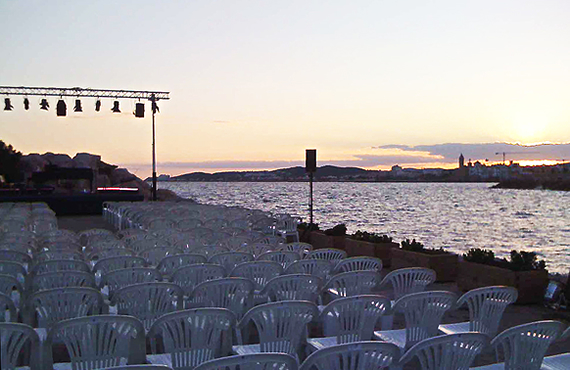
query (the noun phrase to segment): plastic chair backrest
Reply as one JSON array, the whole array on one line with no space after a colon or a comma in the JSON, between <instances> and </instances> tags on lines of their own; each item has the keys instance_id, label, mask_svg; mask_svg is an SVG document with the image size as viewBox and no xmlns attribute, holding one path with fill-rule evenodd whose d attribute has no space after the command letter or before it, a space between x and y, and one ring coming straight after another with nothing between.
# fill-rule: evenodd
<instances>
[{"instance_id":1,"label":"plastic chair backrest","mask_svg":"<svg viewBox=\"0 0 570 370\"><path fill-rule=\"evenodd\" d=\"M93 369L117 366L126 363L145 363L145 334L143 326L135 317L122 315L96 315L63 321L57 324L49 331L46 343L48 349L51 349L54 343L64 343L70 358L72 369Z\"/></svg>"},{"instance_id":2,"label":"plastic chair backrest","mask_svg":"<svg viewBox=\"0 0 570 370\"><path fill-rule=\"evenodd\" d=\"M282 301L263 304L254 307L249 310L240 321L236 327L240 330L246 328L251 320L255 325L259 334L260 348L261 352L273 352L286 353L297 357L300 348L301 340L306 331L306 325L318 316L318 309L315 304L307 301ZM241 340L239 333L238 334L238 340Z\"/></svg>"},{"instance_id":3,"label":"plastic chair backrest","mask_svg":"<svg viewBox=\"0 0 570 370\"><path fill-rule=\"evenodd\" d=\"M106 285L108 289L110 299L116 291L127 286L137 284L161 281L163 276L154 268L134 267L130 268L114 270L104 275L101 280L100 287L102 288Z\"/></svg>"},{"instance_id":4,"label":"plastic chair backrest","mask_svg":"<svg viewBox=\"0 0 570 370\"><path fill-rule=\"evenodd\" d=\"M329 347L321 349L311 354L301 365L299 370L319 370L323 369L332 370L359 370L363 369L370 370L374 370L387 369L389 366L397 363L400 357L400 349L394 344L385 342L367 341L344 344Z\"/></svg>"},{"instance_id":5,"label":"plastic chair backrest","mask_svg":"<svg viewBox=\"0 0 570 370\"><path fill-rule=\"evenodd\" d=\"M334 270L334 274L345 272L356 271L362 271L367 270L379 272L382 270L382 262L379 258L362 256L360 257L352 257L344 259L338 262Z\"/></svg>"},{"instance_id":6,"label":"plastic chair backrest","mask_svg":"<svg viewBox=\"0 0 570 370\"><path fill-rule=\"evenodd\" d=\"M18 322L18 315L16 307L10 296L0 292L0 322ZM9 314L9 318L8 318L6 314Z\"/></svg>"},{"instance_id":7,"label":"plastic chair backrest","mask_svg":"<svg viewBox=\"0 0 570 370\"><path fill-rule=\"evenodd\" d=\"M234 267L241 263L246 262L254 261L254 256L250 253L242 251L233 251L229 252L226 252L213 255L209 258L209 262L212 263L221 265L228 271L232 271Z\"/></svg>"},{"instance_id":8,"label":"plastic chair backrest","mask_svg":"<svg viewBox=\"0 0 570 370\"><path fill-rule=\"evenodd\" d=\"M301 258L305 258L305 256L313 250L313 246L311 244L303 242L292 242L284 245L283 249L285 250L297 252L300 256Z\"/></svg>"},{"instance_id":9,"label":"plastic chair backrest","mask_svg":"<svg viewBox=\"0 0 570 370\"><path fill-rule=\"evenodd\" d=\"M41 262L35 265L32 269L30 274L33 276L39 274L51 272L66 271L78 271L91 272L91 269L87 263L83 261L71 260L51 260L49 261Z\"/></svg>"},{"instance_id":10,"label":"plastic chair backrest","mask_svg":"<svg viewBox=\"0 0 570 370\"><path fill-rule=\"evenodd\" d=\"M14 290L16 291L21 295L24 291L22 286L16 278L10 275L0 274L0 293L6 294L7 296L11 296L11 295Z\"/></svg>"},{"instance_id":11,"label":"plastic chair backrest","mask_svg":"<svg viewBox=\"0 0 570 370\"><path fill-rule=\"evenodd\" d=\"M296 300L304 300L312 302L316 302L321 290L323 282L319 277L306 274L290 274L278 276L272 279L268 282L259 294L268 296L271 301Z\"/></svg>"},{"instance_id":12,"label":"plastic chair backrest","mask_svg":"<svg viewBox=\"0 0 570 370\"><path fill-rule=\"evenodd\" d=\"M359 341L367 341L371 340L374 332L375 325L382 315L391 313L391 303L385 296L371 295L360 295L337 299L326 305L320 315L319 319L323 324L323 332L325 336L336 336L337 343L341 344Z\"/></svg>"},{"instance_id":13,"label":"plastic chair backrest","mask_svg":"<svg viewBox=\"0 0 570 370\"><path fill-rule=\"evenodd\" d=\"M190 295L190 302L196 307L217 307L226 308L233 312L239 320L252 305L253 294L254 290L254 282L245 278L237 278L233 277L213 280L203 282L197 285Z\"/></svg>"},{"instance_id":14,"label":"plastic chair backrest","mask_svg":"<svg viewBox=\"0 0 570 370\"><path fill-rule=\"evenodd\" d=\"M156 247L148 248L138 253L138 256L142 257L146 260L148 265L153 266L157 266L164 257L182 254L182 250L178 248L169 246L158 246Z\"/></svg>"},{"instance_id":15,"label":"plastic chair backrest","mask_svg":"<svg viewBox=\"0 0 570 370\"><path fill-rule=\"evenodd\" d=\"M18 262L6 261L1 261L0 259L0 274L3 274L12 276L18 279L23 279L26 275L27 273L25 268L22 264Z\"/></svg>"},{"instance_id":16,"label":"plastic chair backrest","mask_svg":"<svg viewBox=\"0 0 570 370\"><path fill-rule=\"evenodd\" d=\"M147 264L144 258L139 256L115 256L101 259L95 263L93 269L93 273L97 273L99 272L103 275L111 271L120 269L136 267L143 267Z\"/></svg>"},{"instance_id":17,"label":"plastic chair backrest","mask_svg":"<svg viewBox=\"0 0 570 370\"><path fill-rule=\"evenodd\" d=\"M270 261L254 261L250 262L245 262L238 265L231 271L230 276L233 277L240 277L247 278L253 281L256 286L256 290L262 290L269 280L280 275L283 271L282 266L278 263Z\"/></svg>"},{"instance_id":18,"label":"plastic chair backrest","mask_svg":"<svg viewBox=\"0 0 570 370\"><path fill-rule=\"evenodd\" d=\"M333 290L338 297L346 297L364 294L370 294L377 285L380 280L380 273L373 271L352 271L350 272L346 272L335 275L327 282L323 288L323 293L329 290Z\"/></svg>"},{"instance_id":19,"label":"plastic chair backrest","mask_svg":"<svg viewBox=\"0 0 570 370\"><path fill-rule=\"evenodd\" d=\"M500 321L506 307L516 301L518 294L516 288L504 286L492 286L488 287L479 288L469 291L460 297L457 302L457 307L461 307L464 303L468 307L470 316L469 331L485 333L493 338L497 333Z\"/></svg>"},{"instance_id":20,"label":"plastic chair backrest","mask_svg":"<svg viewBox=\"0 0 570 370\"><path fill-rule=\"evenodd\" d=\"M497 360L505 362L505 369L510 370L539 370L545 354L550 344L560 336L566 326L559 321L547 320L544 321L538 321L509 328L497 335L491 342L492 347L495 349Z\"/></svg>"},{"instance_id":21,"label":"plastic chair backrest","mask_svg":"<svg viewBox=\"0 0 570 370\"><path fill-rule=\"evenodd\" d=\"M247 369L280 370L298 370L297 360L292 356L282 353L257 353L253 354L229 356L208 361L197 366L194 370L230 370Z\"/></svg>"},{"instance_id":22,"label":"plastic chair backrest","mask_svg":"<svg viewBox=\"0 0 570 370\"><path fill-rule=\"evenodd\" d=\"M288 266L284 273L285 274L308 274L319 277L325 281L327 281L333 267L330 261L319 259L302 259L294 262Z\"/></svg>"},{"instance_id":23,"label":"plastic chair backrest","mask_svg":"<svg viewBox=\"0 0 570 370\"><path fill-rule=\"evenodd\" d=\"M445 312L451 309L455 305L457 298L455 294L448 291L426 291L428 292L411 293L402 297L396 301L393 307L393 313L403 313L406 324L406 345L406 350L419 341L438 335L438 327Z\"/></svg>"},{"instance_id":24,"label":"plastic chair backrest","mask_svg":"<svg viewBox=\"0 0 570 370\"><path fill-rule=\"evenodd\" d=\"M458 369L469 369L474 359L484 348L488 344L489 340L488 336L482 333L463 333L438 336L420 341L408 350L402 357L399 364L402 366L410 361L415 357L417 357L422 370L436 370L445 369L449 370Z\"/></svg>"},{"instance_id":25,"label":"plastic chair backrest","mask_svg":"<svg viewBox=\"0 0 570 370\"><path fill-rule=\"evenodd\" d=\"M221 353L222 334L230 332L235 327L236 321L235 315L229 310L222 308L199 308L174 312L164 315L154 322L149 331L147 336L150 340L152 354L157 352L157 342L161 342L165 353L171 354L173 368L193 368L203 362L219 357Z\"/></svg>"},{"instance_id":26,"label":"plastic chair backrest","mask_svg":"<svg viewBox=\"0 0 570 370\"><path fill-rule=\"evenodd\" d=\"M70 287L83 287L96 288L95 278L92 273L81 271L61 271L57 272L54 272L36 275L31 279L31 288L33 292L37 292L43 290Z\"/></svg>"},{"instance_id":27,"label":"plastic chair backrest","mask_svg":"<svg viewBox=\"0 0 570 370\"><path fill-rule=\"evenodd\" d=\"M326 260L330 262L335 266L339 261L347 257L347 252L343 250L332 248L326 248L322 249L312 250L306 257L308 259L321 259Z\"/></svg>"},{"instance_id":28,"label":"plastic chair backrest","mask_svg":"<svg viewBox=\"0 0 570 370\"><path fill-rule=\"evenodd\" d=\"M19 323L0 323L0 368L8 370L16 369L18 365L18 361L26 347L27 343L31 343L29 363L31 369L38 369L41 364L39 364L40 341L37 333L32 328L27 325Z\"/></svg>"},{"instance_id":29,"label":"plastic chair backrest","mask_svg":"<svg viewBox=\"0 0 570 370\"><path fill-rule=\"evenodd\" d=\"M43 251L45 252L38 253L34 255L34 262L39 263L52 260L73 260L84 261L83 255L79 252L73 251Z\"/></svg>"},{"instance_id":30,"label":"plastic chair backrest","mask_svg":"<svg viewBox=\"0 0 570 370\"><path fill-rule=\"evenodd\" d=\"M144 283L127 286L116 291L111 299L111 305L117 305L117 310L119 315L131 315L139 319L143 324L146 330L150 329L151 325L161 316L167 313L182 309L182 304L183 292L181 287L173 283L157 282L152 283Z\"/></svg>"},{"instance_id":31,"label":"plastic chair backrest","mask_svg":"<svg viewBox=\"0 0 570 370\"><path fill-rule=\"evenodd\" d=\"M403 268L392 271L385 276L379 286L381 288L387 285L391 284L394 292L394 298L397 299L407 294L421 292L425 290L426 286L434 282L436 277L435 271L425 268L415 267L413 268Z\"/></svg>"},{"instance_id":32,"label":"plastic chair backrest","mask_svg":"<svg viewBox=\"0 0 570 370\"><path fill-rule=\"evenodd\" d=\"M180 267L171 275L170 281L180 286L184 291L185 295L190 295L194 288L201 283L207 281L224 278L226 275L226 271L223 266L215 264L205 263L201 263Z\"/></svg>"},{"instance_id":33,"label":"plastic chair backrest","mask_svg":"<svg viewBox=\"0 0 570 370\"><path fill-rule=\"evenodd\" d=\"M19 262L25 264L30 265L32 261L32 259L28 254L21 251L9 250L0 250L0 260L7 261L5 260L10 261Z\"/></svg>"},{"instance_id":34,"label":"plastic chair backrest","mask_svg":"<svg viewBox=\"0 0 570 370\"><path fill-rule=\"evenodd\" d=\"M206 263L208 259L204 256L199 254L189 253L180 254L170 255L165 257L161 259L156 268L162 275L167 276L171 276L178 268L189 265L193 264Z\"/></svg>"},{"instance_id":35,"label":"plastic chair backrest","mask_svg":"<svg viewBox=\"0 0 570 370\"><path fill-rule=\"evenodd\" d=\"M40 291L33 294L28 298L26 305L30 319L37 319L37 325L41 328L49 328L60 321L84 316L100 314L103 306L103 298L100 292L92 288L84 287L67 287Z\"/></svg>"},{"instance_id":36,"label":"plastic chair backrest","mask_svg":"<svg viewBox=\"0 0 570 370\"><path fill-rule=\"evenodd\" d=\"M285 269L292 263L300 259L299 253L292 251L281 250L279 251L274 251L266 252L258 256L256 260L263 260L276 262L280 264Z\"/></svg>"}]
</instances>

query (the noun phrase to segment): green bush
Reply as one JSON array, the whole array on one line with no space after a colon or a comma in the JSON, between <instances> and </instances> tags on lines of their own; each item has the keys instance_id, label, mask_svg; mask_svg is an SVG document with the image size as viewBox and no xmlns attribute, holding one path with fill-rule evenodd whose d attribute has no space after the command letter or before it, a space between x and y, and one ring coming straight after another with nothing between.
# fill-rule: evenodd
<instances>
[{"instance_id":1,"label":"green bush","mask_svg":"<svg viewBox=\"0 0 570 370\"><path fill-rule=\"evenodd\" d=\"M462 254L465 261L484 264L492 264L495 259L494 251L478 248L470 248L466 254Z\"/></svg>"},{"instance_id":2,"label":"green bush","mask_svg":"<svg viewBox=\"0 0 570 370\"><path fill-rule=\"evenodd\" d=\"M387 236L388 235L382 235L375 233L371 233L364 231L357 230L352 236L351 235L352 239L364 241L374 243L388 243L392 242L392 238Z\"/></svg>"},{"instance_id":3,"label":"green bush","mask_svg":"<svg viewBox=\"0 0 570 370\"><path fill-rule=\"evenodd\" d=\"M516 250L512 250L510 254L510 269L514 271L520 271L541 270L545 269L546 265L544 260L537 261L537 254L534 252L524 252L526 251L517 252Z\"/></svg>"},{"instance_id":4,"label":"green bush","mask_svg":"<svg viewBox=\"0 0 570 370\"><path fill-rule=\"evenodd\" d=\"M332 228L324 231L326 235L331 236L342 236L346 235L346 231L347 229L345 225L346 224L338 224Z\"/></svg>"},{"instance_id":5,"label":"green bush","mask_svg":"<svg viewBox=\"0 0 570 370\"><path fill-rule=\"evenodd\" d=\"M424 250L424 246L422 243L418 242L414 239L411 241L408 239L401 241L401 247L402 249L416 252L421 252Z\"/></svg>"}]
</instances>

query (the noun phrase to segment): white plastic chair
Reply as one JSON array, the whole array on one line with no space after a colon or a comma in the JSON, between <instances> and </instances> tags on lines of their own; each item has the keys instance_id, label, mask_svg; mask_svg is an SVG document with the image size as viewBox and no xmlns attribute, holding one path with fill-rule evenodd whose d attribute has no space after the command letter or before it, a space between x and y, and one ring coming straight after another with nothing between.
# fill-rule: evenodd
<instances>
[{"instance_id":1,"label":"white plastic chair","mask_svg":"<svg viewBox=\"0 0 570 370\"><path fill-rule=\"evenodd\" d=\"M286 240L283 237L274 235L266 235L258 239L254 240L254 243L259 243L266 244L271 246L271 249L278 249L279 246L286 244Z\"/></svg>"},{"instance_id":2,"label":"white plastic chair","mask_svg":"<svg viewBox=\"0 0 570 370\"><path fill-rule=\"evenodd\" d=\"M241 355L264 352L276 352L289 354L298 358L300 352L302 339L306 333L308 323L318 316L318 311L317 306L313 303L305 301L280 301L256 306L250 309L238 323L236 329L237 333L238 345L233 346L233 353ZM257 329L259 336L259 344L245 344L241 331L249 325L251 320Z\"/></svg>"},{"instance_id":3,"label":"white plastic chair","mask_svg":"<svg viewBox=\"0 0 570 370\"><path fill-rule=\"evenodd\" d=\"M200 308L174 312L162 316L153 324L148 333L151 346L151 355L147 355L147 360L152 364L161 364L169 366L175 369L191 369L204 362L221 356L223 337L230 335L232 330L235 326L236 320L235 315L229 310L222 308ZM159 354L159 346L163 353Z\"/></svg>"},{"instance_id":4,"label":"white plastic chair","mask_svg":"<svg viewBox=\"0 0 570 370\"><path fill-rule=\"evenodd\" d=\"M253 243L248 243L242 250L252 254L256 257L264 253L272 251L277 249L278 248L270 244L263 243L257 242L251 242Z\"/></svg>"},{"instance_id":5,"label":"white plastic chair","mask_svg":"<svg viewBox=\"0 0 570 370\"><path fill-rule=\"evenodd\" d=\"M293 217L285 217L278 220L275 227L277 235L281 236L284 240L292 239L293 242L299 242L299 234L297 229L298 219Z\"/></svg>"},{"instance_id":6,"label":"white plastic chair","mask_svg":"<svg viewBox=\"0 0 570 370\"><path fill-rule=\"evenodd\" d=\"M465 332L478 332L486 334L493 338L497 333L499 324L505 309L508 305L514 303L518 297L518 293L516 289L512 287L502 286L490 286L471 290L461 296L456 303L456 309L466 304L469 310L470 321L452 324L439 325L439 330L445 334L453 334Z\"/></svg>"},{"instance_id":7,"label":"white plastic chair","mask_svg":"<svg viewBox=\"0 0 570 370\"><path fill-rule=\"evenodd\" d=\"M217 307L226 308L233 312L239 320L253 304L254 283L249 279L233 277L213 280L203 282L197 285L190 295L189 301L193 307Z\"/></svg>"},{"instance_id":8,"label":"white plastic chair","mask_svg":"<svg viewBox=\"0 0 570 370\"><path fill-rule=\"evenodd\" d=\"M542 363L541 370L561 370L570 369L570 351L565 353L557 354L558 355L545 356ZM559 338L561 340L565 339L570 338L570 327L568 327L562 334Z\"/></svg>"},{"instance_id":9,"label":"white plastic chair","mask_svg":"<svg viewBox=\"0 0 570 370\"><path fill-rule=\"evenodd\" d=\"M274 251L266 252L258 256L256 259L259 260L271 261L279 263L285 269L292 263L300 259L299 253L292 251L287 251L281 250L279 251Z\"/></svg>"},{"instance_id":10,"label":"white plastic chair","mask_svg":"<svg viewBox=\"0 0 570 370\"><path fill-rule=\"evenodd\" d=\"M229 252L221 253L214 255L209 258L209 262L212 263L221 265L228 271L232 271L234 267L241 263L246 262L254 261L254 257L253 254L243 251L231 251Z\"/></svg>"},{"instance_id":11,"label":"white plastic chair","mask_svg":"<svg viewBox=\"0 0 570 370\"><path fill-rule=\"evenodd\" d=\"M30 273L29 271L30 276L34 276L40 274L51 272L70 271L78 271L91 272L91 269L87 263L82 261L72 260L52 260L48 261L42 262L35 264Z\"/></svg>"},{"instance_id":12,"label":"white plastic chair","mask_svg":"<svg viewBox=\"0 0 570 370\"><path fill-rule=\"evenodd\" d=\"M309 252L305 258L308 259L319 259L326 260L330 262L335 266L340 261L347 257L347 252L343 250L332 248L325 248L323 249L319 249Z\"/></svg>"},{"instance_id":13,"label":"white plastic chair","mask_svg":"<svg viewBox=\"0 0 570 370\"><path fill-rule=\"evenodd\" d=\"M475 358L489 342L489 338L484 333L469 333L453 334L435 337L426 339L416 344L405 353L400 360L400 366L403 366L415 357L418 359L422 370L467 370Z\"/></svg>"},{"instance_id":14,"label":"white plastic chair","mask_svg":"<svg viewBox=\"0 0 570 370\"><path fill-rule=\"evenodd\" d=\"M155 268L133 267L122 269L114 270L107 273L102 277L99 287L104 294L105 292L110 299L116 291L130 285L140 284L143 283L158 282L162 281L162 276Z\"/></svg>"},{"instance_id":15,"label":"white plastic chair","mask_svg":"<svg viewBox=\"0 0 570 370\"><path fill-rule=\"evenodd\" d=\"M32 292L37 292L43 290L70 287L83 287L96 288L95 278L92 273L81 271L59 271L36 275L32 277L30 287Z\"/></svg>"},{"instance_id":16,"label":"white plastic chair","mask_svg":"<svg viewBox=\"0 0 570 370\"><path fill-rule=\"evenodd\" d=\"M318 277L306 274L290 274L276 277L272 279L268 282L260 293L261 296L266 296L273 302L287 300L304 300L316 303L320 293L322 285L322 280Z\"/></svg>"},{"instance_id":17,"label":"white plastic chair","mask_svg":"<svg viewBox=\"0 0 570 370\"><path fill-rule=\"evenodd\" d=\"M24 302L22 298L24 293L24 289L22 285L15 277L8 275L0 274L0 292L8 296L14 303L20 309Z\"/></svg>"},{"instance_id":18,"label":"white plastic chair","mask_svg":"<svg viewBox=\"0 0 570 370\"><path fill-rule=\"evenodd\" d=\"M181 249L175 247L167 246L157 246L140 251L137 255L144 258L149 266L153 266L156 267L164 257L171 256L184 253Z\"/></svg>"},{"instance_id":19,"label":"white plastic chair","mask_svg":"<svg viewBox=\"0 0 570 370\"><path fill-rule=\"evenodd\" d=\"M143 324L145 330L149 330L151 326L158 318L167 313L182 309L183 292L181 287L175 284L162 282L156 282L152 283L145 283L130 285L115 291L111 299L111 305L117 307L117 311L119 315L131 315L139 319Z\"/></svg>"},{"instance_id":20,"label":"white plastic chair","mask_svg":"<svg viewBox=\"0 0 570 370\"><path fill-rule=\"evenodd\" d=\"M0 293L0 322L18 322L18 311L14 303L10 297L4 293Z\"/></svg>"},{"instance_id":21,"label":"white plastic chair","mask_svg":"<svg viewBox=\"0 0 570 370\"><path fill-rule=\"evenodd\" d=\"M299 253L299 254L301 258L305 258L307 254L313 250L313 246L311 244L302 242L290 242L292 243L288 243L283 246L283 250L293 251Z\"/></svg>"},{"instance_id":22,"label":"white plastic chair","mask_svg":"<svg viewBox=\"0 0 570 370\"><path fill-rule=\"evenodd\" d=\"M145 267L146 263L145 258L138 256L116 256L104 258L96 262L93 268L93 273L103 275L111 271L120 269L138 267Z\"/></svg>"},{"instance_id":23,"label":"white plastic chair","mask_svg":"<svg viewBox=\"0 0 570 370\"><path fill-rule=\"evenodd\" d=\"M497 361L504 361L504 363L498 363L474 368L481 370L501 369L510 370L536 370L540 369L544 357L549 345L558 338L564 329L565 325L561 322L549 320L538 321L509 328L499 334L490 342L495 351Z\"/></svg>"},{"instance_id":24,"label":"white plastic chair","mask_svg":"<svg viewBox=\"0 0 570 370\"><path fill-rule=\"evenodd\" d=\"M25 267L21 263L17 262L7 261L0 261L0 274L3 274L12 276L22 283L24 283L24 280L27 274Z\"/></svg>"},{"instance_id":25,"label":"white plastic chair","mask_svg":"<svg viewBox=\"0 0 570 370\"><path fill-rule=\"evenodd\" d=\"M261 295L261 292L269 280L280 275L283 271L282 266L278 263L270 261L254 261L250 262L245 262L238 265L230 272L229 277L240 277L247 278L253 281L255 284L254 303L257 304L267 302L267 297Z\"/></svg>"},{"instance_id":26,"label":"white plastic chair","mask_svg":"<svg viewBox=\"0 0 570 370\"><path fill-rule=\"evenodd\" d=\"M27 325L19 323L6 323L2 322L0 325L0 368L8 370L16 369L20 364L18 359L22 357L26 363L23 365L29 365L31 370L38 370L42 369L40 359L40 341L38 335L32 328Z\"/></svg>"},{"instance_id":27,"label":"white plastic chair","mask_svg":"<svg viewBox=\"0 0 570 370\"><path fill-rule=\"evenodd\" d=\"M73 260L84 261L84 257L80 252L74 251L46 251L34 254L34 262L39 263L52 260Z\"/></svg>"},{"instance_id":28,"label":"white plastic chair","mask_svg":"<svg viewBox=\"0 0 570 370\"><path fill-rule=\"evenodd\" d=\"M205 263L207 262L207 258L203 255L190 253L186 253L182 254L178 254L167 256L160 260L156 268L165 278L169 278L178 268L192 264Z\"/></svg>"},{"instance_id":29,"label":"white plastic chair","mask_svg":"<svg viewBox=\"0 0 570 370\"><path fill-rule=\"evenodd\" d=\"M187 231L198 227L202 227L203 225L202 221L198 219L194 218L183 218L178 221L176 225L176 228L181 231Z\"/></svg>"},{"instance_id":30,"label":"white plastic chair","mask_svg":"<svg viewBox=\"0 0 570 370\"><path fill-rule=\"evenodd\" d=\"M195 287L201 283L207 281L224 278L227 274L225 269L221 265L206 263L201 263L180 267L171 275L170 281L182 287L185 295L189 296Z\"/></svg>"},{"instance_id":31,"label":"white plastic chair","mask_svg":"<svg viewBox=\"0 0 570 370\"><path fill-rule=\"evenodd\" d=\"M145 332L142 323L132 316L110 315L97 315L67 320L55 324L48 336L46 343L46 351L44 355L44 361L47 369L61 370L70 368L79 369L97 369L129 364L145 364ZM53 362L52 353L52 346L57 343L64 343L72 363L56 363L51 367Z\"/></svg>"},{"instance_id":32,"label":"white plastic chair","mask_svg":"<svg viewBox=\"0 0 570 370\"><path fill-rule=\"evenodd\" d=\"M130 365L118 366L108 367L100 370L175 370L170 367L165 365L140 364L142 365Z\"/></svg>"},{"instance_id":33,"label":"white plastic chair","mask_svg":"<svg viewBox=\"0 0 570 370\"><path fill-rule=\"evenodd\" d=\"M390 343L386 343L370 341L363 341L359 342L338 345L325 348L317 351L308 356L298 370L375 370L386 369L391 365L398 362L400 355L398 347Z\"/></svg>"},{"instance_id":34,"label":"white plastic chair","mask_svg":"<svg viewBox=\"0 0 570 370\"><path fill-rule=\"evenodd\" d=\"M362 271L366 270L378 272L381 272L382 268L382 262L379 258L363 256L358 257L352 257L344 259L338 262L335 267L333 273L334 274L353 271Z\"/></svg>"},{"instance_id":35,"label":"white plastic chair","mask_svg":"<svg viewBox=\"0 0 570 370\"><path fill-rule=\"evenodd\" d=\"M7 250L0 250L0 260L5 261L21 262L26 268L31 265L32 261L32 259L28 254L21 251Z\"/></svg>"},{"instance_id":36,"label":"white plastic chair","mask_svg":"<svg viewBox=\"0 0 570 370\"><path fill-rule=\"evenodd\" d=\"M391 285L393 294L393 298L391 302L392 306L394 305L396 300L407 294L413 293L422 292L426 289L426 287L434 282L436 278L436 274L434 270L418 267L411 268L404 268L395 270L388 273L382 280L378 286L379 291ZM382 319L382 328L388 330L392 328L393 322L393 315L385 315Z\"/></svg>"},{"instance_id":37,"label":"white plastic chair","mask_svg":"<svg viewBox=\"0 0 570 370\"><path fill-rule=\"evenodd\" d=\"M427 291L429 292L412 293L404 296L396 301L392 309L394 313L403 313L407 328L398 330L383 330L374 332L375 339L390 342L395 344L401 349L402 353L415 344L425 339L438 335L438 327L445 312L451 309L454 305L457 299L456 295L447 291Z\"/></svg>"},{"instance_id":38,"label":"white plastic chair","mask_svg":"<svg viewBox=\"0 0 570 370\"><path fill-rule=\"evenodd\" d=\"M370 341L374 333L374 329L381 316L391 311L390 302L386 297L375 295L359 295L350 297L340 298L329 303L320 313L319 320L322 323L324 338L311 338L307 339L308 353L335 345L361 341Z\"/></svg>"},{"instance_id":39,"label":"white plastic chair","mask_svg":"<svg viewBox=\"0 0 570 370\"><path fill-rule=\"evenodd\" d=\"M370 294L377 285L380 280L380 274L374 271L352 271L337 274L330 278L330 279L324 286L322 292L323 300L326 298L333 300L338 298L364 294Z\"/></svg>"},{"instance_id":40,"label":"white plastic chair","mask_svg":"<svg viewBox=\"0 0 570 370\"><path fill-rule=\"evenodd\" d=\"M330 261L319 259L304 259L293 262L291 265L289 265L283 274L309 274L320 278L327 282L333 266Z\"/></svg>"},{"instance_id":41,"label":"white plastic chair","mask_svg":"<svg viewBox=\"0 0 570 370\"><path fill-rule=\"evenodd\" d=\"M297 360L293 357L289 355L281 353L257 353L259 354L237 355L211 360L203 363L195 368L195 370L242 370L246 369L251 370L298 370Z\"/></svg>"}]
</instances>

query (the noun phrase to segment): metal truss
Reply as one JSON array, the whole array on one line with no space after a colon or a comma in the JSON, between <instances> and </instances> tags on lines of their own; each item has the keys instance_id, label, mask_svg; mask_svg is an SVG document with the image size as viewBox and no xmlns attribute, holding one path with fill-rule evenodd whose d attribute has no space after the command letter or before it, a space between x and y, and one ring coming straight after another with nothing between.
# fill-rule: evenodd
<instances>
[{"instance_id":1,"label":"metal truss","mask_svg":"<svg viewBox=\"0 0 570 370\"><path fill-rule=\"evenodd\" d=\"M105 90L76 87L70 88L46 87L22 87L0 86L0 95L54 96L89 97L101 98L128 99L143 99L152 101L165 100L169 100L169 92L151 91L114 90Z\"/></svg>"}]
</instances>

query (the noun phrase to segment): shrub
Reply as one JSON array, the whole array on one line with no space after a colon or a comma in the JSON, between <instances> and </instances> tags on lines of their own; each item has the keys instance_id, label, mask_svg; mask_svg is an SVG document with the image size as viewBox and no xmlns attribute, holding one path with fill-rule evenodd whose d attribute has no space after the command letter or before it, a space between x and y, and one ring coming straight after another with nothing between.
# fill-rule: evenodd
<instances>
[{"instance_id":1,"label":"shrub","mask_svg":"<svg viewBox=\"0 0 570 370\"><path fill-rule=\"evenodd\" d=\"M465 261L484 264L492 264L495 259L494 253L493 251L479 248L470 248L467 253L463 255Z\"/></svg>"},{"instance_id":2,"label":"shrub","mask_svg":"<svg viewBox=\"0 0 570 370\"><path fill-rule=\"evenodd\" d=\"M541 270L545 269L546 265L544 260L537 261L537 254L534 252L524 252L526 251L517 252L516 250L512 250L510 254L510 269L514 271L520 271Z\"/></svg>"},{"instance_id":3,"label":"shrub","mask_svg":"<svg viewBox=\"0 0 570 370\"><path fill-rule=\"evenodd\" d=\"M330 229L325 230L325 234L329 236L342 236L346 235L346 231L347 229L345 225L346 224L339 224Z\"/></svg>"},{"instance_id":4,"label":"shrub","mask_svg":"<svg viewBox=\"0 0 570 370\"><path fill-rule=\"evenodd\" d=\"M310 223L302 222L297 225L298 230L299 229L302 230L315 231L319 230L319 226L318 223Z\"/></svg>"},{"instance_id":5,"label":"shrub","mask_svg":"<svg viewBox=\"0 0 570 370\"><path fill-rule=\"evenodd\" d=\"M422 243L418 242L414 239L411 241L408 239L401 241L401 245L402 249L417 252L421 252L424 250L424 246Z\"/></svg>"},{"instance_id":6,"label":"shrub","mask_svg":"<svg viewBox=\"0 0 570 370\"><path fill-rule=\"evenodd\" d=\"M352 235L352 239L358 240L365 241L373 243L388 243L392 242L392 238L387 236L388 235L382 235L375 233L369 233L365 231L364 232L359 230Z\"/></svg>"}]
</instances>

